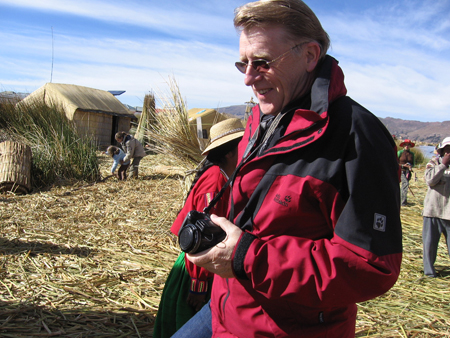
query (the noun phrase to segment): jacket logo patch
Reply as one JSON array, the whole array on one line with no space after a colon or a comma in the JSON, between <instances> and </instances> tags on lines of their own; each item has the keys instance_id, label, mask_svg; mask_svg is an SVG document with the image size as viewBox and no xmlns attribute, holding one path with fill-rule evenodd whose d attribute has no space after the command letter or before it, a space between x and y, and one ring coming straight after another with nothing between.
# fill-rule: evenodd
<instances>
[{"instance_id":1,"label":"jacket logo patch","mask_svg":"<svg viewBox=\"0 0 450 338\"><path fill-rule=\"evenodd\" d=\"M379 214L375 213L374 217L374 221L373 228L378 231L385 232L386 230L386 216L384 215Z\"/></svg>"},{"instance_id":2,"label":"jacket logo patch","mask_svg":"<svg viewBox=\"0 0 450 338\"><path fill-rule=\"evenodd\" d=\"M291 196L285 196L283 200L280 195L281 194L277 194L274 199L275 202L281 205L288 207L288 203L290 203L292 199Z\"/></svg>"}]
</instances>

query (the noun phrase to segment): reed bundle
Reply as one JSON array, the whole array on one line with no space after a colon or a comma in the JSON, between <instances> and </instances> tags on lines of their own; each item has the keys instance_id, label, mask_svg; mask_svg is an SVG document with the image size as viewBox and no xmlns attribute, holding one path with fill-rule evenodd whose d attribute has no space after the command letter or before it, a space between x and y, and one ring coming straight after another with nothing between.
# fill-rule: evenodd
<instances>
[{"instance_id":1,"label":"reed bundle","mask_svg":"<svg viewBox=\"0 0 450 338\"><path fill-rule=\"evenodd\" d=\"M181 95L178 85L175 80L169 78L168 82L169 90L169 94L161 94L159 98L160 104L163 108L157 111L154 109L148 109L147 118L150 122L146 124L146 128L142 127L145 136L147 149L156 154L160 154L171 159L176 162L179 169L184 170L184 178L183 193L185 197L189 190L193 180L195 172L203 159L200 148L199 142L193 130L193 128L189 123L187 106L185 101Z\"/></svg>"}]
</instances>

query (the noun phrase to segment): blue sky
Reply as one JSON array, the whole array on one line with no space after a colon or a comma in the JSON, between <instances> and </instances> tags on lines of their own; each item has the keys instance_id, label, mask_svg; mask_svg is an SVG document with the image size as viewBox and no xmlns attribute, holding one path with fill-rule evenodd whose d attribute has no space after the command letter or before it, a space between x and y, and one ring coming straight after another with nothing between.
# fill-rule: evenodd
<instances>
[{"instance_id":1,"label":"blue sky","mask_svg":"<svg viewBox=\"0 0 450 338\"><path fill-rule=\"evenodd\" d=\"M141 107L145 93L154 92L159 103L170 93L169 86L170 78L175 80L189 108L213 108L243 104L253 96L252 90L244 85L242 76L233 65L239 59L238 36L232 24L234 9L247 1L233 0L170 0L110 1L96 0L0 0L0 91L31 92L48 82L73 84L106 90L127 90L118 98L124 103ZM306 0L330 36L332 44L329 54L338 59L344 71L348 95L379 116L430 122L450 120L450 0Z\"/></svg>"}]
</instances>

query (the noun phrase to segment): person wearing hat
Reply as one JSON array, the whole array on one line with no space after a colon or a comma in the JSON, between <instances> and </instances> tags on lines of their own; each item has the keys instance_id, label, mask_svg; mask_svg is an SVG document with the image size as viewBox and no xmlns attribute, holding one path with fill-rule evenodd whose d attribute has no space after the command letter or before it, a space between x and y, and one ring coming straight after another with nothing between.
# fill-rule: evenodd
<instances>
[{"instance_id":1,"label":"person wearing hat","mask_svg":"<svg viewBox=\"0 0 450 338\"><path fill-rule=\"evenodd\" d=\"M408 139L406 139L400 143L400 147L404 149L398 151L397 155L398 157L399 166L401 167L401 205L406 207L407 203L407 197L409 186L409 181L412 175L412 167L414 167L415 161L415 155L410 149L414 147L415 143Z\"/></svg>"},{"instance_id":2,"label":"person wearing hat","mask_svg":"<svg viewBox=\"0 0 450 338\"><path fill-rule=\"evenodd\" d=\"M233 172L236 166L238 157L237 147L244 133L244 128L239 118L229 118L212 126L210 130L210 143L202 153L205 157L202 167L197 172L183 207L170 229L176 236L184 220L189 211L193 210L202 211L219 192ZM186 322L209 300L211 289L212 273L189 262L185 257L184 251L182 252L175 263L167 279L160 302L153 333L153 337L158 338L170 337ZM211 211L211 212L225 217L228 207L230 190L228 187L224 194Z\"/></svg>"},{"instance_id":3,"label":"person wearing hat","mask_svg":"<svg viewBox=\"0 0 450 338\"><path fill-rule=\"evenodd\" d=\"M423 256L424 274L429 277L436 277L437 275L434 265L436 260L439 241L443 232L446 239L447 245L447 250L450 256L450 172L449 168L450 162L450 137L446 137L438 146L436 150L438 154L429 161L426 167L425 174L425 180L428 186L427 193L424 200L423 219L423 230L422 234L423 246Z\"/></svg>"}]
</instances>

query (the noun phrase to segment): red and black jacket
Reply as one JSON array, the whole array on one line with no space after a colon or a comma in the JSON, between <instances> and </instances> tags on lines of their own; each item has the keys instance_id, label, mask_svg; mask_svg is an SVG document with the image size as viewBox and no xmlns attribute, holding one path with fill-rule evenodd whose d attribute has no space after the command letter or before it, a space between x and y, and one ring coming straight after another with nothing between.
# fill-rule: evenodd
<instances>
[{"instance_id":1,"label":"red and black jacket","mask_svg":"<svg viewBox=\"0 0 450 338\"><path fill-rule=\"evenodd\" d=\"M402 251L397 158L393 138L378 118L347 96L341 69L333 58L327 56L321 65L310 95L292 104L283 111L284 115L267 146L242 166L233 184L233 197L234 223L245 230L235 250L232 263L236 278L226 279L215 277L212 295L213 337L354 337L356 314L356 304L383 294L393 286L399 275ZM245 134L239 148L241 156L258 127L261 115L257 105L248 121Z\"/></svg>"}]
</instances>

